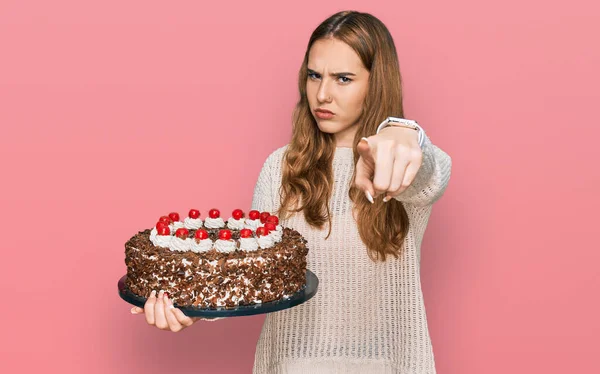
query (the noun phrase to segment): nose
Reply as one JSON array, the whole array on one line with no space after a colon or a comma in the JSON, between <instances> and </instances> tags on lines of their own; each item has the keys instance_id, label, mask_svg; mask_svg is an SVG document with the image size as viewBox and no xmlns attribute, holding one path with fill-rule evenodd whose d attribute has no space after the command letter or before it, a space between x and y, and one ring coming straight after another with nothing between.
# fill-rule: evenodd
<instances>
[{"instance_id":1,"label":"nose","mask_svg":"<svg viewBox=\"0 0 600 374\"><path fill-rule=\"evenodd\" d=\"M317 94L317 98L319 102L327 102L331 101L331 98L329 90L327 81L323 79L320 84Z\"/></svg>"}]
</instances>

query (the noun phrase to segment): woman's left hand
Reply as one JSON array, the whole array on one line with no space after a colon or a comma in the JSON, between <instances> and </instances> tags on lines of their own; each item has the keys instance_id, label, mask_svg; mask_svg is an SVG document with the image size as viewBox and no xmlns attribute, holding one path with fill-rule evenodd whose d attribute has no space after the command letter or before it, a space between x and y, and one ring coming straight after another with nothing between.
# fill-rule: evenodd
<instances>
[{"instance_id":1,"label":"woman's left hand","mask_svg":"<svg viewBox=\"0 0 600 374\"><path fill-rule=\"evenodd\" d=\"M422 163L422 152L418 142L418 132L413 129L400 127L388 127L381 130L378 134L362 139L357 146L357 150L360 156L356 166L356 174L355 183L357 187L364 191L368 200L373 204L373 199L385 193L384 202L389 201L392 197L396 197L408 188L413 181Z\"/></svg>"}]
</instances>

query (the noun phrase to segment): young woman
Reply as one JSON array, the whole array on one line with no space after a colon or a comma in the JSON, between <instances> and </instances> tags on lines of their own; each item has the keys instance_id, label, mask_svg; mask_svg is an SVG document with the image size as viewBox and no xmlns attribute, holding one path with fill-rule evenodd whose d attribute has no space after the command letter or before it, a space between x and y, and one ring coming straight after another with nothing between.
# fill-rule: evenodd
<instances>
[{"instance_id":1,"label":"young woman","mask_svg":"<svg viewBox=\"0 0 600 374\"><path fill-rule=\"evenodd\" d=\"M420 284L420 246L433 205L442 195L450 179L451 159L419 129L397 126L378 127L388 116L403 117L401 77L393 39L384 25L370 14L346 11L333 15L318 26L311 36L299 74L300 99L293 114L293 135L289 144L274 151L263 165L254 192L252 209L278 214L282 225L297 229L309 242L308 268L320 278L319 291L313 299L296 307L267 315L257 346L253 373L400 373L423 374L435 373L434 359ZM197 319L187 317L161 292L148 299L144 309L134 307L133 314L145 313L148 323L164 330L178 331L193 324Z\"/></svg>"}]
</instances>

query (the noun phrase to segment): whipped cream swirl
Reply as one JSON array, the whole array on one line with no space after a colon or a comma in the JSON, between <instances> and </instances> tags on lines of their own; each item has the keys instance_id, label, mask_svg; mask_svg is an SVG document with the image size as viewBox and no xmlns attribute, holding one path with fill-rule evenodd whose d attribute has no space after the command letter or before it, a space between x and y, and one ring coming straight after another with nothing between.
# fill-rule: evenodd
<instances>
[{"instance_id":1,"label":"whipped cream swirl","mask_svg":"<svg viewBox=\"0 0 600 374\"><path fill-rule=\"evenodd\" d=\"M184 227L184 223L180 221L176 221L171 224L169 224L169 227L171 235L174 235L177 229L182 228Z\"/></svg>"},{"instance_id":2,"label":"whipped cream swirl","mask_svg":"<svg viewBox=\"0 0 600 374\"><path fill-rule=\"evenodd\" d=\"M201 228L203 223L202 219L198 218L194 219L195 218L186 217L184 220L184 227L188 229L197 229Z\"/></svg>"},{"instance_id":3,"label":"whipped cream swirl","mask_svg":"<svg viewBox=\"0 0 600 374\"><path fill-rule=\"evenodd\" d=\"M153 227L150 233L150 235L149 237L152 243L156 245L155 242L156 237L157 235L157 231L156 227Z\"/></svg>"},{"instance_id":4,"label":"whipped cream swirl","mask_svg":"<svg viewBox=\"0 0 600 374\"><path fill-rule=\"evenodd\" d=\"M204 223L205 227L210 228L221 228L225 226L225 224L222 218L220 217L214 219L209 217L207 217Z\"/></svg>"},{"instance_id":5,"label":"whipped cream swirl","mask_svg":"<svg viewBox=\"0 0 600 374\"><path fill-rule=\"evenodd\" d=\"M213 243L212 240L207 238L208 239L202 239L200 240L196 239L192 239L191 246L191 251L198 253L203 252L209 251L213 247Z\"/></svg>"},{"instance_id":6,"label":"whipped cream swirl","mask_svg":"<svg viewBox=\"0 0 600 374\"><path fill-rule=\"evenodd\" d=\"M156 235L153 242L154 245L160 247L169 248L170 246L171 241L174 237L170 235Z\"/></svg>"},{"instance_id":7,"label":"whipped cream swirl","mask_svg":"<svg viewBox=\"0 0 600 374\"><path fill-rule=\"evenodd\" d=\"M275 243L279 242L282 240L283 230L281 226L279 224L276 228L276 231L271 231L270 234L271 235L273 236Z\"/></svg>"},{"instance_id":8,"label":"whipped cream swirl","mask_svg":"<svg viewBox=\"0 0 600 374\"><path fill-rule=\"evenodd\" d=\"M262 224L260 220L260 219L251 220L249 218L245 220L246 225L245 228L248 228L254 231Z\"/></svg>"},{"instance_id":9,"label":"whipped cream swirl","mask_svg":"<svg viewBox=\"0 0 600 374\"><path fill-rule=\"evenodd\" d=\"M244 228L245 222L244 218L242 218L238 220L232 217L227 221L227 226L229 227L227 228L240 230Z\"/></svg>"},{"instance_id":10,"label":"whipped cream swirl","mask_svg":"<svg viewBox=\"0 0 600 374\"><path fill-rule=\"evenodd\" d=\"M235 251L237 247L236 242L232 240L227 240L217 239L215 242L214 246L216 250L220 252L227 253Z\"/></svg>"},{"instance_id":11,"label":"whipped cream swirl","mask_svg":"<svg viewBox=\"0 0 600 374\"><path fill-rule=\"evenodd\" d=\"M183 239L180 238L175 236L176 237L173 237L170 243L170 247L169 248L173 251L177 251L184 252L190 250L191 244L192 239L189 238Z\"/></svg>"},{"instance_id":12,"label":"whipped cream swirl","mask_svg":"<svg viewBox=\"0 0 600 374\"><path fill-rule=\"evenodd\" d=\"M274 244L275 243L274 238L270 233L269 235L261 236L258 237L257 240L260 247L264 249L272 247Z\"/></svg>"},{"instance_id":13,"label":"whipped cream swirl","mask_svg":"<svg viewBox=\"0 0 600 374\"><path fill-rule=\"evenodd\" d=\"M251 251L255 251L257 250L259 245L258 244L257 240L253 237L250 237L246 238L240 238L240 250Z\"/></svg>"}]
</instances>

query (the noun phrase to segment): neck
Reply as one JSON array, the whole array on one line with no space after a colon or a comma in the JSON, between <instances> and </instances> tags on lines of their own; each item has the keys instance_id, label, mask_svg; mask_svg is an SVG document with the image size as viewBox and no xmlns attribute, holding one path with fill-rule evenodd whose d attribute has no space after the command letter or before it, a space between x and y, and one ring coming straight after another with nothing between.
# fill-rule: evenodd
<instances>
[{"instance_id":1,"label":"neck","mask_svg":"<svg viewBox=\"0 0 600 374\"><path fill-rule=\"evenodd\" d=\"M355 124L339 132L334 134L334 139L337 147L343 147L352 148L355 136L358 129L358 124Z\"/></svg>"}]
</instances>

